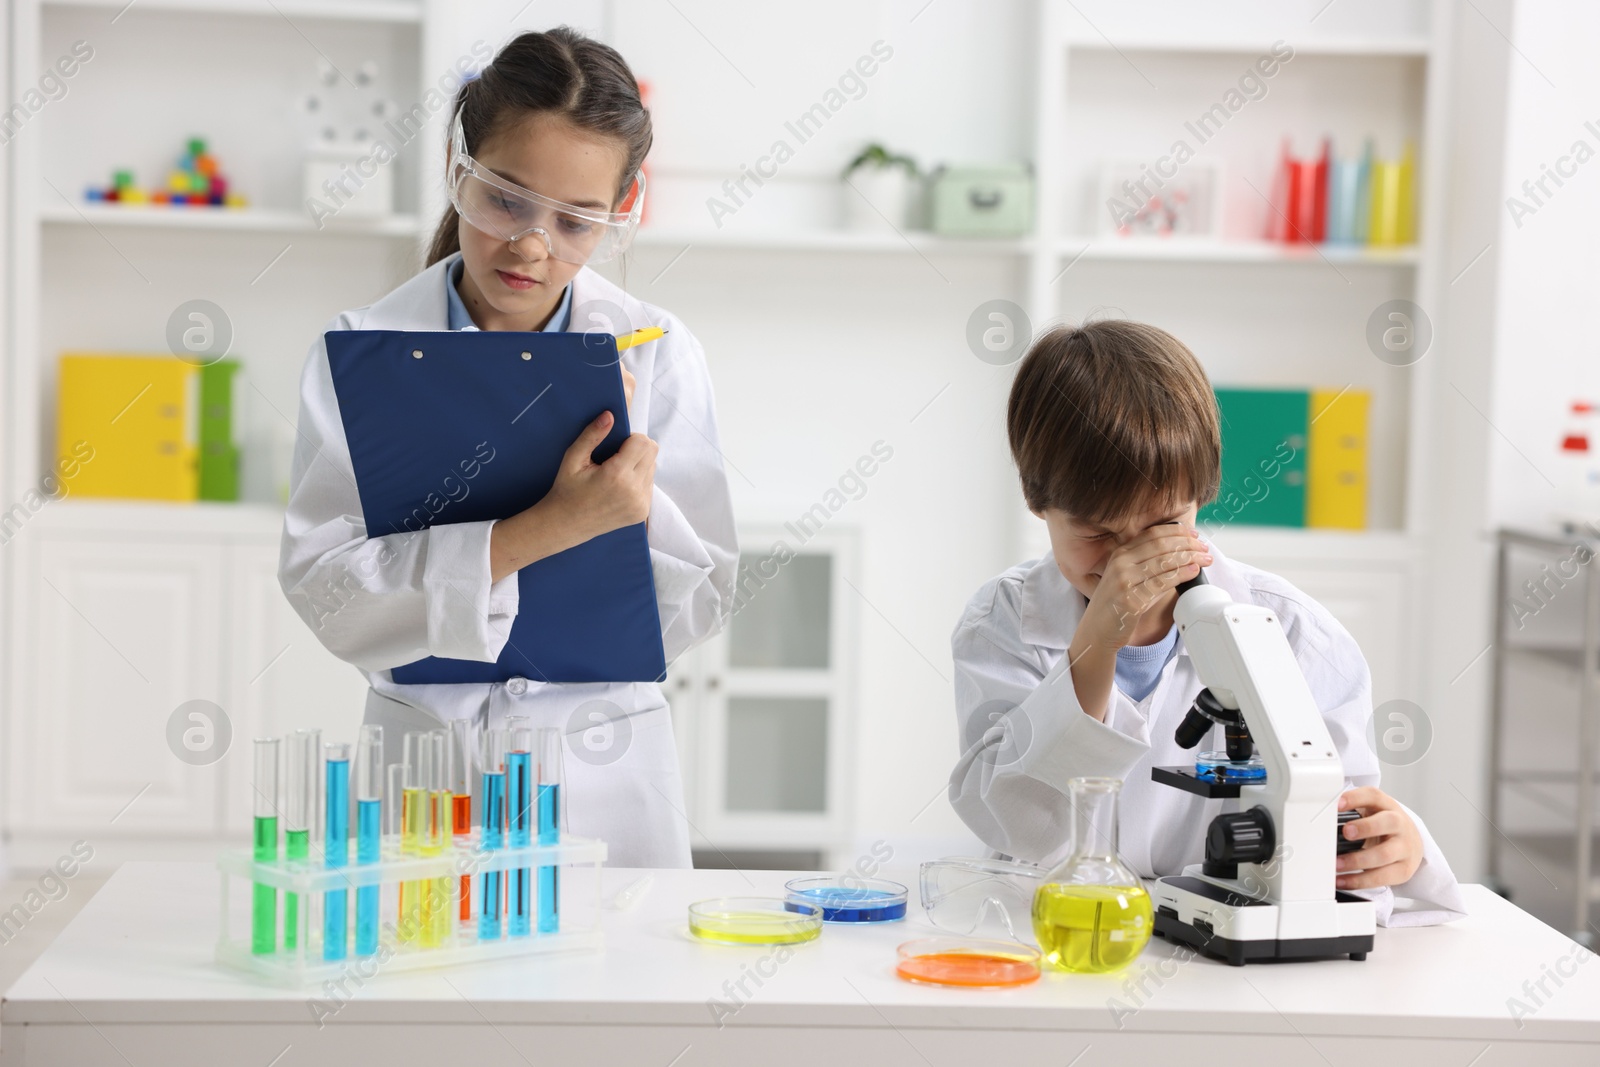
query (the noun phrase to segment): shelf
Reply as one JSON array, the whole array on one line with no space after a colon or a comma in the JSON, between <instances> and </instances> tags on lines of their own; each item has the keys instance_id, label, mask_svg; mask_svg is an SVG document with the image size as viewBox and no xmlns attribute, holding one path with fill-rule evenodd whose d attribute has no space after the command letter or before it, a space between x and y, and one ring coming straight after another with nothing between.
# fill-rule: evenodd
<instances>
[{"instance_id":1,"label":"shelf","mask_svg":"<svg viewBox=\"0 0 1600 1067\"><path fill-rule=\"evenodd\" d=\"M1114 41L1096 37L1068 37L1064 43L1068 48L1084 50L1132 52L1163 52L1183 54L1236 54L1253 56L1270 54L1275 42L1258 39L1229 39L1201 40L1152 37L1121 38ZM1295 56L1325 56L1427 58L1432 48L1427 38L1351 39L1330 38L1325 40L1291 41Z\"/></svg>"},{"instance_id":2,"label":"shelf","mask_svg":"<svg viewBox=\"0 0 1600 1067\"><path fill-rule=\"evenodd\" d=\"M35 527L57 531L101 535L109 531L133 534L155 534L165 539L175 535L236 536L277 539L281 534L285 512L281 506L260 503L180 502L70 498L52 502L40 509L22 531Z\"/></svg>"},{"instance_id":3,"label":"shelf","mask_svg":"<svg viewBox=\"0 0 1600 1067\"><path fill-rule=\"evenodd\" d=\"M1507 645L1502 652L1507 663L1517 663L1550 673L1567 681L1578 682L1583 677L1584 661L1582 650L1574 647Z\"/></svg>"},{"instance_id":4,"label":"shelf","mask_svg":"<svg viewBox=\"0 0 1600 1067\"><path fill-rule=\"evenodd\" d=\"M1257 526L1238 524L1208 524L1202 521L1199 525L1201 533L1214 542L1230 557L1307 560L1325 560L1341 566L1352 561L1402 564L1411 562L1419 555L1413 540L1401 531L1387 530L1348 531L1342 530Z\"/></svg>"},{"instance_id":5,"label":"shelf","mask_svg":"<svg viewBox=\"0 0 1600 1067\"><path fill-rule=\"evenodd\" d=\"M418 238L422 232L420 220L415 215L392 215L375 217L337 216L327 219L320 229L309 217L300 212L249 208L190 207L176 208L152 206L118 207L101 204L64 205L56 204L40 211L39 216L44 223L61 225L118 226L154 229L180 229L354 235Z\"/></svg>"},{"instance_id":6,"label":"shelf","mask_svg":"<svg viewBox=\"0 0 1600 1067\"><path fill-rule=\"evenodd\" d=\"M302 18L333 20L381 22L421 25L426 9L423 0L135 0L138 11L180 12L209 15ZM136 5L129 0L43 0L43 7L73 7L96 8L119 13Z\"/></svg>"},{"instance_id":7,"label":"shelf","mask_svg":"<svg viewBox=\"0 0 1600 1067\"><path fill-rule=\"evenodd\" d=\"M1086 242L1083 238L1064 238L1057 243L1057 254L1064 260L1116 261L1222 263L1295 263L1415 267L1420 258L1416 245L1390 249L1364 246L1323 245L1287 245L1268 241L1230 242L1192 238L1123 238L1109 237Z\"/></svg>"},{"instance_id":8,"label":"shelf","mask_svg":"<svg viewBox=\"0 0 1600 1067\"><path fill-rule=\"evenodd\" d=\"M885 232L862 232L839 230L754 230L725 232L715 230L642 227L634 239L635 247L735 249L757 251L795 251L887 253L942 253L1023 255L1034 246L1030 238L963 238L939 236L925 231Z\"/></svg>"}]
</instances>

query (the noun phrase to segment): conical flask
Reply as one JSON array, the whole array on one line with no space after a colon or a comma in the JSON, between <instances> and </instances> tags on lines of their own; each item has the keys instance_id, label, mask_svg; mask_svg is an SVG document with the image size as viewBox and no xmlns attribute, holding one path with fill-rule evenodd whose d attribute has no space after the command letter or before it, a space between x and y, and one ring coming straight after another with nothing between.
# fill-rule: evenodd
<instances>
[{"instance_id":1,"label":"conical flask","mask_svg":"<svg viewBox=\"0 0 1600 1067\"><path fill-rule=\"evenodd\" d=\"M1122 780L1113 778L1076 778L1068 782L1075 823L1072 854L1050 874L1035 895L1032 914L1035 934L1047 964L1055 969L1081 973L1102 973L1124 967L1144 949L1153 929L1151 901L1140 880L1118 857L1118 806Z\"/></svg>"}]
</instances>

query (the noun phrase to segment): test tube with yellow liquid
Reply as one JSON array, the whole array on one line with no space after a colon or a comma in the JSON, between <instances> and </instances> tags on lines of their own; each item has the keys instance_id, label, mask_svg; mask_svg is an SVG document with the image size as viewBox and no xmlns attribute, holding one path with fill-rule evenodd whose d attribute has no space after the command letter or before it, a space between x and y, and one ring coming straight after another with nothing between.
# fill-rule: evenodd
<instances>
[{"instance_id":1,"label":"test tube with yellow liquid","mask_svg":"<svg viewBox=\"0 0 1600 1067\"><path fill-rule=\"evenodd\" d=\"M432 736L421 732L408 732L404 737L404 762L405 772L401 803L401 855L406 856L422 856L422 840L427 826L430 801L428 782L432 774L431 760ZM427 884L420 880L402 882L399 915L396 923L398 940L404 943L421 943L425 916L424 909Z\"/></svg>"},{"instance_id":2,"label":"test tube with yellow liquid","mask_svg":"<svg viewBox=\"0 0 1600 1067\"><path fill-rule=\"evenodd\" d=\"M423 856L441 856L451 841L451 792L448 785L450 757L450 734L444 730L430 731L427 823L422 832L421 851ZM454 902L452 878L447 875L429 880L426 891L423 945L434 948L446 942L450 935L452 906Z\"/></svg>"},{"instance_id":3,"label":"test tube with yellow liquid","mask_svg":"<svg viewBox=\"0 0 1600 1067\"><path fill-rule=\"evenodd\" d=\"M1071 856L1051 873L1035 894L1032 912L1033 928L1048 967L1079 973L1100 973L1117 970L1131 962L1144 949L1154 928L1151 901L1139 878L1118 857L1118 803L1122 780L1113 778L1073 778L1068 785L1074 816L1074 843Z\"/></svg>"}]
</instances>

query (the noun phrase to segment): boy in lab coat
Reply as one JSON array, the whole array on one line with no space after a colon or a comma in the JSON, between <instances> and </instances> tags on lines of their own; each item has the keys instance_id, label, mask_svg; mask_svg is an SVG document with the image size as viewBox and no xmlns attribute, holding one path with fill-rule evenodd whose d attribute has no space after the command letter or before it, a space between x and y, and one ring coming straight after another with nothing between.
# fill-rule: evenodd
<instances>
[{"instance_id":1,"label":"boy in lab coat","mask_svg":"<svg viewBox=\"0 0 1600 1067\"><path fill-rule=\"evenodd\" d=\"M1338 806L1363 812L1344 832L1367 840L1364 849L1338 857L1336 887L1372 897L1383 925L1422 925L1465 914L1459 888L1447 862L1418 817L1378 787L1380 766L1367 736L1372 707L1369 669L1355 641L1324 607L1280 577L1225 557L1195 530L1197 508L1216 497L1220 478L1220 431L1214 395L1200 363L1185 345L1158 327L1107 320L1051 330L1036 340L1021 364L1007 404L1008 435L1028 508L1047 523L1052 553L1018 565L987 583L973 596L952 636L961 755L948 787L955 811L982 840L1001 854L1051 867L1066 856L1071 825L1068 780L1082 775L1122 778L1120 845L1123 858L1142 878L1173 874L1202 859L1206 828L1223 805L1152 781L1151 766L1191 763L1195 753L1178 748L1173 733L1203 686L1173 625L1175 586L1203 569L1236 600L1269 607L1277 614L1342 760L1347 784ZM1268 490L1289 454L1285 445L1256 465Z\"/></svg>"}]
</instances>

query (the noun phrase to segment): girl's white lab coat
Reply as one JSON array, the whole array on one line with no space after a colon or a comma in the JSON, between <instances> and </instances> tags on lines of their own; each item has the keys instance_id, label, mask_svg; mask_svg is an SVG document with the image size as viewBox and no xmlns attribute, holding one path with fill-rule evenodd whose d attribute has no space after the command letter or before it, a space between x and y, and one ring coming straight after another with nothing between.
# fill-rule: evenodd
<instances>
[{"instance_id":1,"label":"girl's white lab coat","mask_svg":"<svg viewBox=\"0 0 1600 1067\"><path fill-rule=\"evenodd\" d=\"M1180 639L1154 690L1137 703L1114 687L1104 723L1086 714L1077 701L1065 652L1087 604L1049 556L1013 568L985 585L971 600L952 637L961 757L950 778L949 795L955 810L980 839L999 853L1052 867L1067 856L1072 823L1066 783L1075 776L1122 777L1119 844L1122 857L1143 878L1180 873L1184 865L1202 862L1206 828L1224 805L1152 781L1152 766L1192 764L1195 752L1177 747L1174 732L1203 686ZM1280 577L1226 558L1213 546L1207 577L1238 601L1263 605L1277 613L1343 762L1347 786L1378 785L1380 766L1366 735L1372 713L1370 671L1354 640L1325 608ZM1411 879L1399 887L1363 892L1375 901L1380 924L1395 926L1447 921L1466 912L1454 874L1419 818L1412 814L1425 844L1424 860Z\"/></svg>"},{"instance_id":2,"label":"girl's white lab coat","mask_svg":"<svg viewBox=\"0 0 1600 1067\"><path fill-rule=\"evenodd\" d=\"M280 559L280 582L289 600L326 648L362 670L370 684L365 721L385 726L385 763L401 761L400 739L407 730L437 729L460 717L474 720L477 729L500 727L508 714L530 716L533 727L558 726L566 732L564 804L571 833L605 839L613 866L689 867L689 839L672 722L659 684L550 684L516 677L502 684L403 685L392 682L389 669L429 656L482 661L497 660L517 612L548 610L542 605L520 603L516 574L490 582L490 521L437 525L420 533L368 538L322 337L313 344L302 376L299 424ZM701 347L682 323L586 268L572 282L573 330L590 328L585 307L623 308L630 328L663 325L665 338L624 351L621 362L636 378L629 423L660 445L647 533L668 662L717 630L731 600L737 553L734 525L718 440L711 384ZM372 305L338 315L327 329L442 331L448 328L445 274L459 254L430 267Z\"/></svg>"}]
</instances>

